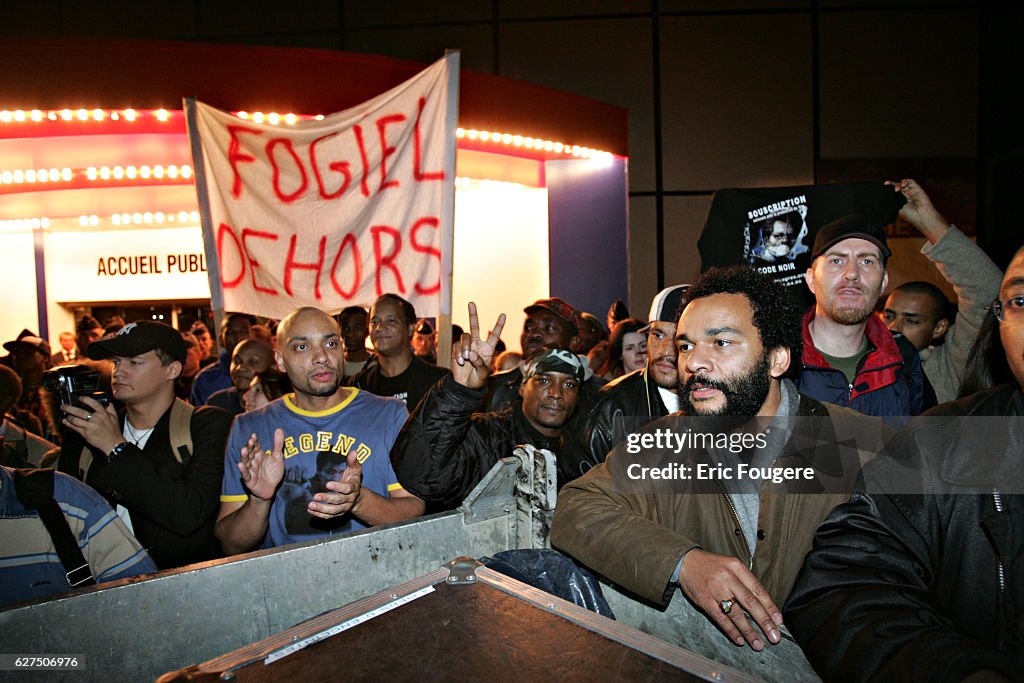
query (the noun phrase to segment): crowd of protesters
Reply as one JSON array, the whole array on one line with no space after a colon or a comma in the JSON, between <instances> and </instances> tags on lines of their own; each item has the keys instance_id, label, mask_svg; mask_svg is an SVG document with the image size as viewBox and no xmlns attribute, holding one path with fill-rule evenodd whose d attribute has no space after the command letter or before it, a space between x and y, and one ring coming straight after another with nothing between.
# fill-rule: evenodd
<instances>
[{"instance_id":1,"label":"crowd of protesters","mask_svg":"<svg viewBox=\"0 0 1024 683\"><path fill-rule=\"evenodd\" d=\"M789 622L811 665L837 679L958 677L987 671L996 681L1019 678L1024 646L1024 512L1018 492L1024 464L1019 418L993 437L1006 446L979 480L987 495L947 497L972 465L948 446L951 434L914 416L1024 415L1024 253L1017 254L1005 276L981 249L945 220L916 182L890 183L907 200L900 216L928 239L921 251L957 294L952 304L934 284L907 281L890 290L886 265L892 256L883 227L862 215L851 214L818 229L805 281L815 303L801 312L780 286L745 266L709 270L693 283L672 285L655 296L646 320L631 316L621 300L612 304L604 321L557 296L524 303L520 351L506 350L501 337L507 316L482 322L470 303L468 331L453 334L451 348L439 349L436 321L418 317L412 303L395 293L335 312L302 307L279 322L228 312L215 332L201 320L178 331L160 322L80 317L73 332L60 332L58 350L28 329L5 345L0 367L3 524L17 518L19 543L4 543L0 605L68 589L48 535L31 508L11 492L16 470L57 469L52 494L64 510L89 509L72 524L95 581L110 580L403 520L457 507L496 462L524 443L555 454L560 494L552 532L553 545L615 582L655 603L667 603L678 588L723 635L725 646L772 647ZM775 426L801 416L846 416L847 452L800 452L795 441L802 428L787 426L751 464L768 466L797 459L824 472L849 456L866 469L825 494L795 496L738 482L707 498L691 493L622 492L615 479L629 436L670 415L762 417ZM921 489L891 492L879 483L894 466L880 454L895 451ZM861 605L837 618L848 601Z\"/></svg>"}]
</instances>

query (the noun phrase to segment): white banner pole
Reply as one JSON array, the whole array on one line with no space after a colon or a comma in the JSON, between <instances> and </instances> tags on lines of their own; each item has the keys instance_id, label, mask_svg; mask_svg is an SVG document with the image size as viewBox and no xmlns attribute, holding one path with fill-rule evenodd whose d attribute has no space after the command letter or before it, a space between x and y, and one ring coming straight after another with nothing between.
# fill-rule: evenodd
<instances>
[{"instance_id":1,"label":"white banner pole","mask_svg":"<svg viewBox=\"0 0 1024 683\"><path fill-rule=\"evenodd\" d=\"M220 265L216 247L215 234L210 206L204 155L196 118L196 99L192 97L184 98L184 108L187 128L193 160L193 172L205 252L208 278L211 296L211 306L214 318L214 329L209 332L215 339L219 339L219 330L225 314L223 293L221 283Z\"/></svg>"},{"instance_id":2,"label":"white banner pole","mask_svg":"<svg viewBox=\"0 0 1024 683\"><path fill-rule=\"evenodd\" d=\"M445 166L450 176L444 188L441 227L441 287L439 303L437 351L437 362L439 366L449 368L452 343L452 302L455 190L456 154L457 140L456 131L458 124L460 69L460 50L446 50L445 54L448 70L448 103L444 133L447 144Z\"/></svg>"}]
</instances>

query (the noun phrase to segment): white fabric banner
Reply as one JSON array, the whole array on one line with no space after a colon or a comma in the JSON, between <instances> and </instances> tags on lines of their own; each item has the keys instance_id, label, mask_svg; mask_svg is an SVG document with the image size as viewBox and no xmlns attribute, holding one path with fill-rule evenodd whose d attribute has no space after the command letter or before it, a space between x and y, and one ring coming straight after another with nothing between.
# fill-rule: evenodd
<instances>
[{"instance_id":1,"label":"white fabric banner","mask_svg":"<svg viewBox=\"0 0 1024 683\"><path fill-rule=\"evenodd\" d=\"M395 292L412 302L421 316L438 316L445 268L452 256L441 251L452 243L441 234L452 229L450 193L454 193L454 115L457 105L458 54L449 54L398 87L349 110L292 125L255 122L189 99L186 106L214 307L280 319L299 306L312 305L333 313L350 304L369 305L382 293Z\"/></svg>"}]
</instances>

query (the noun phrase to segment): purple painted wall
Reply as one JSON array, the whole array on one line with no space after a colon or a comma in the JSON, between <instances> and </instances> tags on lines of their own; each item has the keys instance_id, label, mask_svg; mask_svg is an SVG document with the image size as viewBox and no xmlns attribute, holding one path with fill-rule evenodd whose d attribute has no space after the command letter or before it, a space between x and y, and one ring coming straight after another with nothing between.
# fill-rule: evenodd
<instances>
[{"instance_id":1,"label":"purple painted wall","mask_svg":"<svg viewBox=\"0 0 1024 683\"><path fill-rule=\"evenodd\" d=\"M625 158L615 158L610 161L582 160L550 161L546 163L546 180L549 202L550 293L565 299L580 310L589 311L604 321L610 305L616 298L628 302L628 183Z\"/></svg>"}]
</instances>

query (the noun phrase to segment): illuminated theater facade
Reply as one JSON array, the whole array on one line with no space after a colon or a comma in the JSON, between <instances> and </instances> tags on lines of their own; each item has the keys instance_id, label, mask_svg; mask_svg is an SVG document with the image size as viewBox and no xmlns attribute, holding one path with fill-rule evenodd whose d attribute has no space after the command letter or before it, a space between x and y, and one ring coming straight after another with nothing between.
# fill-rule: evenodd
<instances>
[{"instance_id":1,"label":"illuminated theater facade","mask_svg":"<svg viewBox=\"0 0 1024 683\"><path fill-rule=\"evenodd\" d=\"M176 325L209 313L210 290L182 97L194 97L249 121L284 126L352 107L406 80L425 66L395 59L343 52L188 43L113 41L9 41L0 48L3 64L0 109L0 255L9 294L0 319L0 334L6 341L27 328L54 342L83 313L157 318ZM452 310L458 323L470 298L480 303L483 315L511 314L506 339L518 339L521 307L537 298L558 294L582 309L602 313L612 299L628 299L626 111L604 103L500 77L461 72L458 116Z\"/></svg>"}]
</instances>

